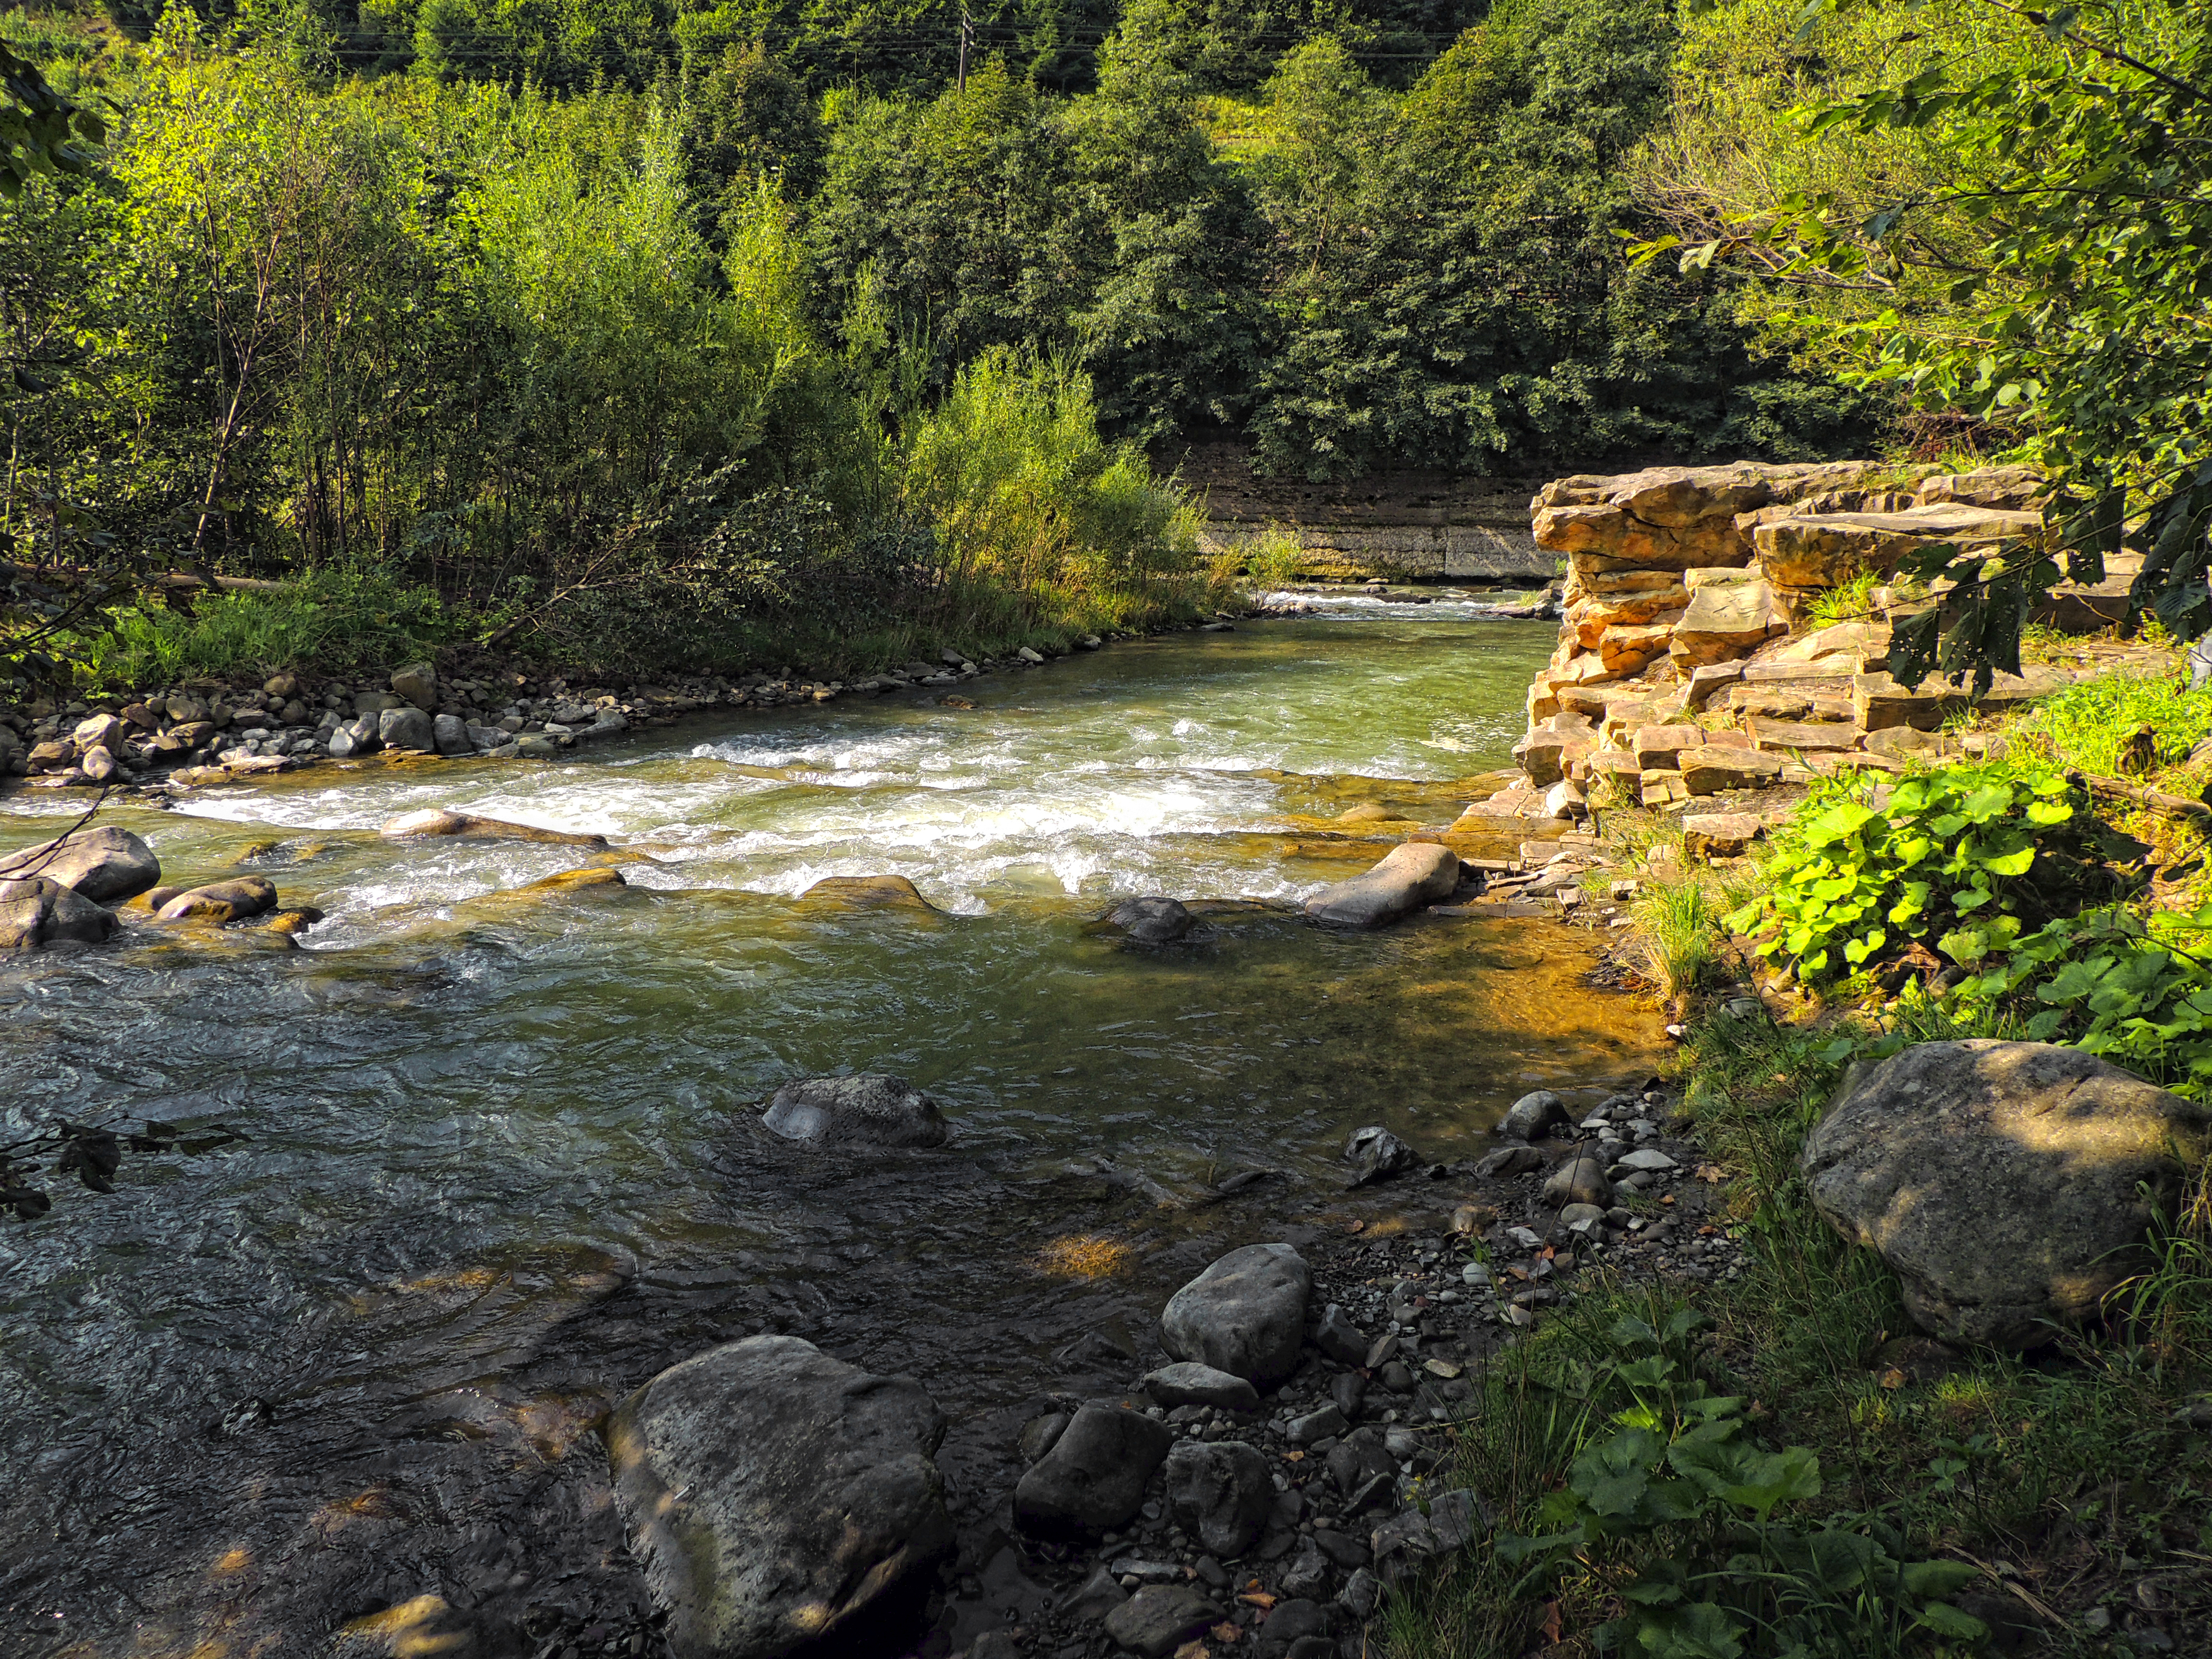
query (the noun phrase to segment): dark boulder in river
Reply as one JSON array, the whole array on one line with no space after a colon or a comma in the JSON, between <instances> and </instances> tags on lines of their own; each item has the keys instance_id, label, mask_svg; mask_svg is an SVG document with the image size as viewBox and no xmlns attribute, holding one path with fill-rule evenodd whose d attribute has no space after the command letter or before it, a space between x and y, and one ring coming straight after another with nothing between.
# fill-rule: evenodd
<instances>
[{"instance_id":1,"label":"dark boulder in river","mask_svg":"<svg viewBox=\"0 0 2212 1659\"><path fill-rule=\"evenodd\" d=\"M902 1078L880 1073L854 1076L803 1079L784 1085L773 1096L762 1121L766 1127L786 1139L826 1144L867 1144L902 1147L940 1146L949 1137L949 1125L935 1103Z\"/></svg>"},{"instance_id":2,"label":"dark boulder in river","mask_svg":"<svg viewBox=\"0 0 2212 1659\"><path fill-rule=\"evenodd\" d=\"M122 925L114 915L59 883L42 877L0 880L0 950L29 950L56 943L97 943L112 936Z\"/></svg>"},{"instance_id":3,"label":"dark boulder in river","mask_svg":"<svg viewBox=\"0 0 2212 1659\"><path fill-rule=\"evenodd\" d=\"M1165 896L1143 896L1121 901L1104 919L1130 939L1144 944L1162 944L1181 939L1191 932L1197 921L1182 902Z\"/></svg>"},{"instance_id":4,"label":"dark boulder in river","mask_svg":"<svg viewBox=\"0 0 2212 1659\"><path fill-rule=\"evenodd\" d=\"M824 1354L801 1338L763 1334L715 1348L660 1373L618 1407L606 1431L617 1497L655 1604L667 1613L667 1638L678 1659L776 1659L801 1651L869 1650L861 1632L918 1610L933 1565L954 1541L935 1454L947 1426L937 1407L911 1378L878 1376Z\"/></svg>"}]
</instances>

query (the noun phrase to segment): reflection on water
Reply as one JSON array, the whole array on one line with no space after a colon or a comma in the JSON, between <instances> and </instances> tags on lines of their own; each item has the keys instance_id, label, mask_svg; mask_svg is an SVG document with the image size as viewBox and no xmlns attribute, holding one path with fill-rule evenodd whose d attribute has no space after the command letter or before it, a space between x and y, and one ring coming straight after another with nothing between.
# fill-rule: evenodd
<instances>
[{"instance_id":1,"label":"reflection on water","mask_svg":"<svg viewBox=\"0 0 2212 1659\"><path fill-rule=\"evenodd\" d=\"M250 1140L208 1155L131 1159L115 1196L64 1192L48 1221L0 1234L0 1451L17 1479L0 1533L0 1650L286 1650L349 1618L475 1630L488 1652L516 1644L530 1607L630 1593L589 1427L605 1401L702 1345L763 1328L795 1331L860 1363L921 1376L957 1423L945 1462L969 1510L1002 1493L1023 1401L1089 1367L1109 1380L1167 1289L1227 1243L1282 1230L1337 1193L1336 1150L1352 1127L1382 1121L1440 1161L1474 1152L1502 1104L1531 1086L1601 1083L1639 1066L1654 1032L1648 1017L1578 987L1585 963L1562 931L1432 919L1374 937L1316 932L1288 904L1346 868L1281 856L1280 825L1371 800L1428 823L1454 815L1448 781L1502 763L1549 629L1396 615L1130 645L969 688L981 708L866 700L643 732L571 765L331 766L196 799L186 814L124 811L176 877L214 876L241 858L330 917L291 952L138 929L118 949L27 958L0 971L0 1065L14 1081L6 1123L123 1114L238 1127ZM748 1110L787 1077L857 1068L902 1072L939 1097L957 1127L943 1152L825 1158L767 1137ZM512 894L588 856L531 844L381 842L373 826L422 804L610 835L628 885ZM1114 894L1266 900L1221 911L1203 945L1138 951L1086 927ZM824 874L906 873L946 915L840 910L793 896ZM9 843L33 840L64 803L24 793L0 817ZM1248 1169L1279 1172L1216 1204L1212 1184Z\"/></svg>"}]
</instances>

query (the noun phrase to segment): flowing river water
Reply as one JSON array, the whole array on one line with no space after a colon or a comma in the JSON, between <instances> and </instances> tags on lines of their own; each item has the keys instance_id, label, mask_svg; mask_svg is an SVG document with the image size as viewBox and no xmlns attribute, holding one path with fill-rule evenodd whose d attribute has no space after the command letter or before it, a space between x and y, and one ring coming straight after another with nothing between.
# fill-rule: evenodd
<instances>
[{"instance_id":1,"label":"flowing river water","mask_svg":"<svg viewBox=\"0 0 2212 1659\"><path fill-rule=\"evenodd\" d=\"M1504 1104L1532 1087L1597 1088L1649 1068L1656 1018L1585 983L1583 936L1542 922L1427 917L1375 935L1315 929L1295 903L1364 865L1332 855L1316 824L1366 802L1437 825L1460 810L1450 781L1505 763L1549 625L1485 619L1450 591L1425 606L1339 600L1322 616L1135 642L963 686L971 710L903 694L643 730L562 764L453 762L322 767L105 815L149 840L172 882L253 870L327 915L293 947L255 932L164 935L142 921L117 945L25 957L0 969L5 1138L45 1119L148 1118L246 1138L198 1154L129 1155L112 1196L56 1186L55 1213L0 1234L0 1651L228 1658L340 1650L521 1652L562 1613L587 1618L635 1593L592 1426L608 1403L661 1367L716 1341L770 1328L925 1383L954 1422L942 1459L969 1533L1004 1504L1019 1425L1044 1389L1123 1385L1164 1295L1223 1249L1449 1199L1442 1182L1345 1194L1340 1151L1351 1129L1381 1122L1439 1162L1476 1153ZM937 1097L956 1128L940 1152L826 1155L759 1129L757 1106L785 1079L842 1071L897 1072ZM610 837L627 885L515 892L590 857L558 845L379 839L379 823L426 804ZM1093 924L1121 895L1215 900L1201 942L1135 950ZM797 896L825 875L904 874L940 912L842 910ZM0 804L0 847L51 836L81 805L24 793Z\"/></svg>"}]
</instances>

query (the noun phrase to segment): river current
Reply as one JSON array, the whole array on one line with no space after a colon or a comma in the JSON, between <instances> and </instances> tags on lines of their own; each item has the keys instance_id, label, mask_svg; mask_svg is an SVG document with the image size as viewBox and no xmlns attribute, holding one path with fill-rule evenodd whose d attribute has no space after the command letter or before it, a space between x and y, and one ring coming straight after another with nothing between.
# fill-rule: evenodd
<instances>
[{"instance_id":1,"label":"river current","mask_svg":"<svg viewBox=\"0 0 2212 1659\"><path fill-rule=\"evenodd\" d=\"M1364 803L1437 826L1458 813L1452 781L1505 763L1550 626L1497 620L1448 590L1425 606L1335 601L1324 616L1129 643L961 686L973 709L909 693L641 730L563 763L331 764L103 815L148 838L173 883L252 870L327 918L299 938L165 936L141 920L120 944L0 966L5 1139L45 1120L158 1119L223 1146L127 1157L112 1195L54 1185L54 1214L0 1231L0 1652L230 1656L325 1651L343 1626L371 1651L428 1650L462 1633L482 1652L526 1651L550 1620L635 1595L591 1425L628 1388L717 1340L782 1329L868 1367L918 1376L954 1420L942 1461L971 1532L1012 1484L1013 1435L1042 1389L1127 1373L1164 1294L1224 1248L1431 1200L1427 1191L1345 1194L1339 1152L1352 1128L1381 1122L1439 1162L1476 1152L1504 1104L1534 1086L1595 1090L1646 1068L1657 1032L1650 1015L1583 984L1585 950L1551 924L1430 917L1375 935L1316 930L1295 904L1373 854L1328 849L1328 822ZM842 1071L897 1072L937 1097L956 1127L942 1152L810 1154L759 1129L757 1106L785 1079ZM380 840L378 823L424 805L609 836L627 885L516 892L590 858L557 845ZM1093 925L1117 896L1146 892L1213 902L1201 942L1133 950ZM906 875L939 912L842 910L798 896L825 875ZM27 791L0 802L0 848L54 834L82 805Z\"/></svg>"}]
</instances>

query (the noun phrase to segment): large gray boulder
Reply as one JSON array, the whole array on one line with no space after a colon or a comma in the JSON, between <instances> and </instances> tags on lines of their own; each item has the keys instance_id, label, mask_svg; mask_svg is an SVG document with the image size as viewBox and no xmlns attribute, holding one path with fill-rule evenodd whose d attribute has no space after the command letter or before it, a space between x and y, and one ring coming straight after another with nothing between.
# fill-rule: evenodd
<instances>
[{"instance_id":1,"label":"large gray boulder","mask_svg":"<svg viewBox=\"0 0 2212 1659\"><path fill-rule=\"evenodd\" d=\"M1875 1066L1854 1067L1802 1150L1802 1166L1815 1206L1844 1236L1874 1248L1899 1275L1907 1310L1925 1332L1944 1339L2023 1350L2094 1313L2106 1293L2143 1265L2142 1241L2154 1206L2169 1204L2206 1152L2212 1112L2079 1050L2038 1043L1974 1039L1918 1045Z\"/></svg>"},{"instance_id":2,"label":"large gray boulder","mask_svg":"<svg viewBox=\"0 0 2212 1659\"><path fill-rule=\"evenodd\" d=\"M1290 1376L1298 1361L1312 1278L1309 1267L1289 1243L1252 1244L1224 1255L1175 1294L1161 1316L1164 1345L1173 1358L1203 1364L1267 1388Z\"/></svg>"},{"instance_id":3,"label":"large gray boulder","mask_svg":"<svg viewBox=\"0 0 2212 1659\"><path fill-rule=\"evenodd\" d=\"M943 1145L949 1136L949 1125L935 1103L902 1078L882 1074L803 1079L782 1086L771 1099L762 1121L765 1127L783 1138L819 1144L866 1144L903 1147L931 1147Z\"/></svg>"},{"instance_id":4,"label":"large gray boulder","mask_svg":"<svg viewBox=\"0 0 2212 1659\"><path fill-rule=\"evenodd\" d=\"M1240 1442L1177 1441L1165 1461L1165 1483L1170 1504L1178 1523L1215 1556L1231 1559L1243 1553L1261 1534L1276 1499L1269 1460L1257 1449Z\"/></svg>"},{"instance_id":5,"label":"large gray boulder","mask_svg":"<svg viewBox=\"0 0 2212 1659\"><path fill-rule=\"evenodd\" d=\"M1450 897L1459 881L1460 862L1455 853L1437 842L1409 842L1395 848L1361 877L1332 886L1306 902L1305 912L1316 921L1329 926L1364 928L1379 927L1410 912Z\"/></svg>"},{"instance_id":6,"label":"large gray boulder","mask_svg":"<svg viewBox=\"0 0 2212 1659\"><path fill-rule=\"evenodd\" d=\"M114 903L129 898L157 884L161 873L158 859L141 837L118 828L104 826L78 832L0 858L0 880L32 877L44 877L96 903Z\"/></svg>"},{"instance_id":7,"label":"large gray boulder","mask_svg":"<svg viewBox=\"0 0 2212 1659\"><path fill-rule=\"evenodd\" d=\"M1026 1529L1049 1537L1100 1532L1123 1524L1139 1511L1146 1485L1175 1441L1174 1432L1164 1423L1128 1407L1086 1406L1078 1411L1043 1456L1024 1474L1015 1490L1013 1507L1017 1521Z\"/></svg>"},{"instance_id":8,"label":"large gray boulder","mask_svg":"<svg viewBox=\"0 0 2212 1659\"><path fill-rule=\"evenodd\" d=\"M0 879L0 950L31 950L58 943L99 943L113 935L122 926L114 914L58 882L41 876L15 879Z\"/></svg>"},{"instance_id":9,"label":"large gray boulder","mask_svg":"<svg viewBox=\"0 0 2212 1659\"><path fill-rule=\"evenodd\" d=\"M617 1498L655 1604L667 1613L667 1638L678 1659L769 1659L830 1645L920 1601L934 1562L951 1546L954 1532L934 1459L946 1422L922 1389L908 1378L877 1376L830 1357L800 1339L765 1334L717 1347L660 1373L618 1407L606 1430Z\"/></svg>"},{"instance_id":10,"label":"large gray boulder","mask_svg":"<svg viewBox=\"0 0 2212 1659\"><path fill-rule=\"evenodd\" d=\"M404 665L392 672L390 682L393 693L417 708L426 712L434 710L438 702L438 682L434 666L426 661Z\"/></svg>"},{"instance_id":11,"label":"large gray boulder","mask_svg":"<svg viewBox=\"0 0 2212 1659\"><path fill-rule=\"evenodd\" d=\"M429 753L435 752L434 723L430 714L411 705L382 710L378 718L378 738L385 747Z\"/></svg>"}]
</instances>

